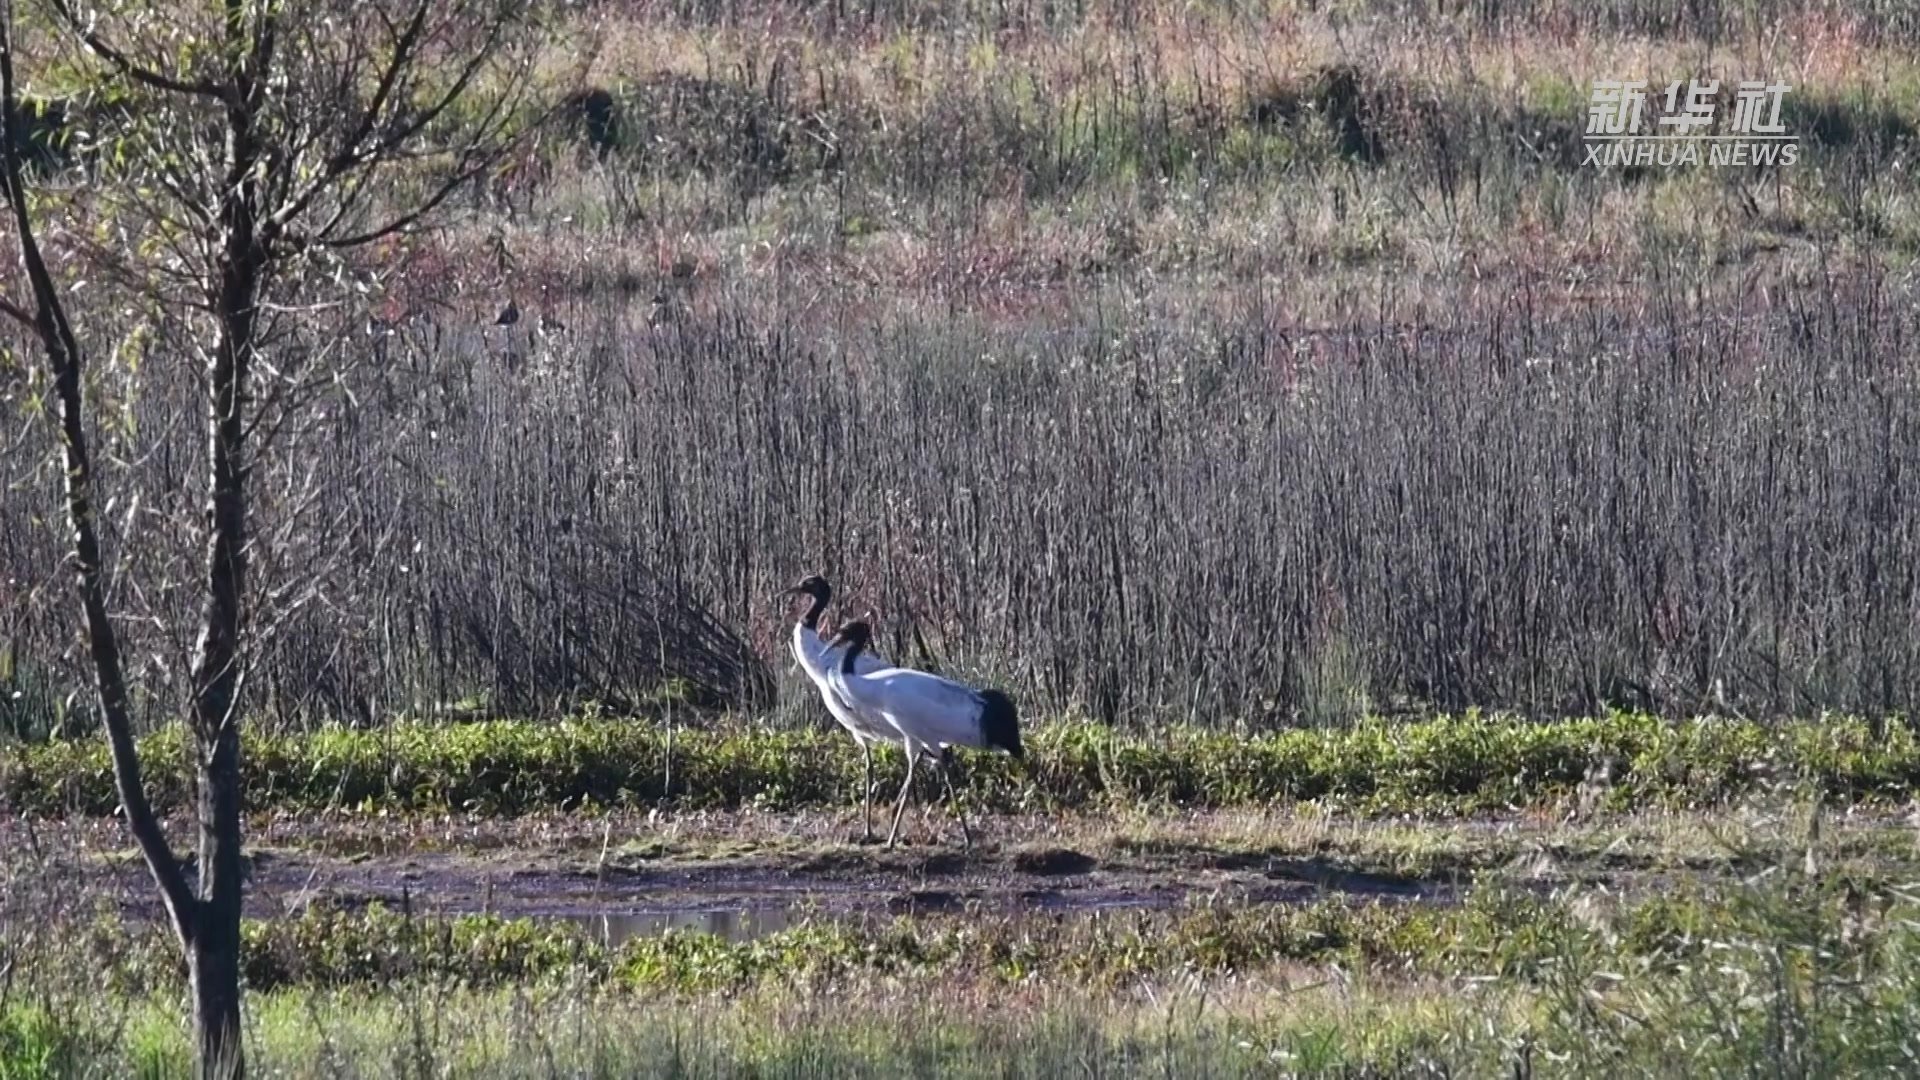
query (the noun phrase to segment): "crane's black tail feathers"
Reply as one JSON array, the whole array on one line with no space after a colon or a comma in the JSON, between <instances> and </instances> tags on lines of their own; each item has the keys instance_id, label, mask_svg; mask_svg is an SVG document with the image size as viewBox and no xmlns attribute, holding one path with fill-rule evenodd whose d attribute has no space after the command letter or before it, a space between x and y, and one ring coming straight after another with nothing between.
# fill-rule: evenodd
<instances>
[{"instance_id":1,"label":"crane's black tail feathers","mask_svg":"<svg viewBox=\"0 0 1920 1080\"><path fill-rule=\"evenodd\" d=\"M983 741L988 748L1003 749L1017 759L1024 757L1015 703L1001 691L989 689L981 692L983 707L980 723Z\"/></svg>"}]
</instances>

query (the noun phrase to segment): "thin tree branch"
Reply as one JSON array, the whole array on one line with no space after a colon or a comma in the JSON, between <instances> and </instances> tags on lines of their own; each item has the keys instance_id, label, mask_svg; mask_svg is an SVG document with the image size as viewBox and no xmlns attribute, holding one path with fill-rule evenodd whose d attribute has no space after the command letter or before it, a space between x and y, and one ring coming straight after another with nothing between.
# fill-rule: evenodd
<instances>
[{"instance_id":1,"label":"thin tree branch","mask_svg":"<svg viewBox=\"0 0 1920 1080\"><path fill-rule=\"evenodd\" d=\"M368 146L362 146L372 134L400 76L415 59L414 54L425 28L430 4L423 2L416 9L396 44L391 58L377 85L373 99L352 131L309 185L269 218L269 236L289 226L317 197L349 171L393 155L404 142L434 122L466 93L475 77L493 55L504 28L504 20L494 23L482 48L476 50L441 98L395 129L385 133Z\"/></svg>"},{"instance_id":2,"label":"thin tree branch","mask_svg":"<svg viewBox=\"0 0 1920 1080\"><path fill-rule=\"evenodd\" d=\"M177 94L201 96L224 101L226 89L212 79L183 80L154 71L135 62L123 52L106 41L83 21L66 0L51 0L50 8L69 25L79 39L97 56L108 63L119 73L151 88Z\"/></svg>"},{"instance_id":3,"label":"thin tree branch","mask_svg":"<svg viewBox=\"0 0 1920 1080\"><path fill-rule=\"evenodd\" d=\"M0 313L12 318L27 328L37 332L38 328L34 316L22 308L7 300L0 298Z\"/></svg>"},{"instance_id":4,"label":"thin tree branch","mask_svg":"<svg viewBox=\"0 0 1920 1080\"><path fill-rule=\"evenodd\" d=\"M314 247L341 249L363 246L389 236L408 231L416 224L436 211L445 200L461 187L486 170L497 159L497 155L489 155L482 160L460 170L443 182L440 187L413 209L383 224L363 232L340 237L291 235L286 238L295 249Z\"/></svg>"},{"instance_id":5,"label":"thin tree branch","mask_svg":"<svg viewBox=\"0 0 1920 1080\"><path fill-rule=\"evenodd\" d=\"M197 933L199 904L147 798L129 717L128 696L117 636L107 608L102 559L92 504L93 469L84 422L84 391L81 377L82 354L54 282L38 246L28 205L13 124L0 123L0 179L13 211L22 264L36 302L33 323L53 372L66 469L66 501L80 592L103 719L110 747L117 791L131 832L161 893L176 933L185 944ZM10 0L0 0L0 115L12 116L18 99L13 64L12 9Z\"/></svg>"}]
</instances>

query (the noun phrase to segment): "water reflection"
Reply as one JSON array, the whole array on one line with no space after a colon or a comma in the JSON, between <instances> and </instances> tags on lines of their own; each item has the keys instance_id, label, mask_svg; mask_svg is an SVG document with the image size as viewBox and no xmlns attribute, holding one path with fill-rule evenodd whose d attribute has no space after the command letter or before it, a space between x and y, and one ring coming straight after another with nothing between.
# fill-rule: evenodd
<instances>
[{"instance_id":1,"label":"water reflection","mask_svg":"<svg viewBox=\"0 0 1920 1080\"><path fill-rule=\"evenodd\" d=\"M578 928L590 938L612 948L632 938L656 937L672 932L710 933L730 942L752 941L802 923L809 911L819 914L810 904L788 905L772 903L761 906L716 906L647 911L591 911L558 909L532 915L537 921L564 923ZM1134 894L1092 895L1035 891L1021 894L1018 909L1055 915L1089 915L1163 907L1173 904L1173 897ZM961 898L939 890L918 890L888 898L884 908L898 915L961 910Z\"/></svg>"},{"instance_id":2,"label":"water reflection","mask_svg":"<svg viewBox=\"0 0 1920 1080\"><path fill-rule=\"evenodd\" d=\"M724 908L662 912L567 913L549 916L552 920L577 925L593 938L610 947L618 945L631 938L659 936L671 931L709 933L731 942L753 940L784 929L798 921L798 917L786 907L763 908Z\"/></svg>"}]
</instances>

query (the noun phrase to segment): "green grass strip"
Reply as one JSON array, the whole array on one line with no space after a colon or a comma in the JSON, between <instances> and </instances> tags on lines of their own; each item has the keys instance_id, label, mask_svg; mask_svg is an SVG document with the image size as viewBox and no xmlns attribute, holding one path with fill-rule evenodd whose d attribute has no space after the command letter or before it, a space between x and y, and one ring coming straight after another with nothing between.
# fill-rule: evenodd
<instances>
[{"instance_id":1,"label":"green grass strip","mask_svg":"<svg viewBox=\"0 0 1920 1080\"><path fill-rule=\"evenodd\" d=\"M1904 724L1890 724L1880 736L1866 720L1835 717L1767 724L1719 719L1673 721L1632 713L1550 723L1472 713L1418 722L1368 721L1349 728L1243 735L1189 726L1123 734L1092 724L1056 723L1034 731L1025 767L1001 755L967 755L966 776L974 806L1001 811L1048 811L1132 804L1227 807L1319 800L1364 812L1472 812L1549 803L1571 795L1599 764L1610 763L1602 797L1609 806L1709 807L1787 785L1837 801L1905 800L1920 789L1920 747ZM849 804L860 781L860 755L839 731L780 731L750 726L680 732L674 740L668 791L668 739L660 724L644 720L593 718L552 722L508 721L252 736L247 743L246 802L251 809L306 811L334 807L411 812L466 811L492 815L654 803L667 798L687 807L784 809ZM106 747L98 739L0 749L0 803L17 813L102 815L117 806ZM186 806L191 788L178 729L143 738L143 761L155 803L164 810ZM884 775L898 776L898 756L890 755Z\"/></svg>"}]
</instances>

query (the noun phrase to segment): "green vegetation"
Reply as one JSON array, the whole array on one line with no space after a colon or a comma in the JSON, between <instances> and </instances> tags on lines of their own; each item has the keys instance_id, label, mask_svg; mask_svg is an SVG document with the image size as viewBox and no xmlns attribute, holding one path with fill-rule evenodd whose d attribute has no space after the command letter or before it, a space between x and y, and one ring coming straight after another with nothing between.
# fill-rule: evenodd
<instances>
[{"instance_id":1,"label":"green vegetation","mask_svg":"<svg viewBox=\"0 0 1920 1080\"><path fill-rule=\"evenodd\" d=\"M1323 903L1295 909L1218 906L1061 919L974 914L868 925L818 921L747 943L683 933L607 947L578 932L495 918L410 919L382 908L247 925L247 968L261 1062L286 1061L296 1076L355 1069L473 1073L506 1066L525 1074L720 1075L751 1066L762 1075L876 1074L915 1061L960 1075L1020 1073L1079 1056L1122 1076L1184 1063L1191 1075L1231 1075L1275 1066L1306 1073L1353 1068L1390 1076L1432 1068L1478 1075L1521 1062L1544 1075L1590 1075L1605 1065L1649 1076L1764 1070L1769 1075L1843 1074L1900 1068L1920 1050L1920 983L1913 971L1915 897L1807 879L1784 867L1742 885L1621 902L1598 890L1545 897L1489 887L1454 908ZM69 963L37 966L30 992L0 1007L0 1076L56 1075L128 1061L145 1074L172 1074L185 1062L185 1043L165 1013L171 951L153 935L102 926L57 948ZM111 995L84 997L57 972L114 972Z\"/></svg>"},{"instance_id":2,"label":"green vegetation","mask_svg":"<svg viewBox=\"0 0 1920 1080\"><path fill-rule=\"evenodd\" d=\"M1046 811L1143 803L1211 807L1316 801L1363 812L1465 813L1553 803L1586 792L1589 803L1606 807L1708 807L1789 785L1842 801L1903 801L1920 789L1920 742L1907 727L1833 716L1771 725L1712 717L1679 722L1628 713L1549 723L1471 713L1417 722L1370 720L1348 728L1254 734L1179 726L1133 735L1090 724L1062 723L1041 727L1032 736L1029 766L999 756L973 755L965 766L974 805L999 811ZM558 722L500 721L258 736L249 748L247 804L255 810L462 811L492 815L656 803L666 798L685 808L752 807L769 810L844 804L860 782L860 757L839 730L788 731L741 724L668 734L658 721L598 716ZM0 751L6 804L32 814L106 814L116 805L105 746L91 740L13 746ZM160 731L140 744L157 807L183 808L188 790L178 734Z\"/></svg>"},{"instance_id":3,"label":"green vegetation","mask_svg":"<svg viewBox=\"0 0 1920 1080\"><path fill-rule=\"evenodd\" d=\"M1259 904L1233 889L1157 909L1058 914L989 902L905 917L804 915L796 925L745 941L686 931L609 943L579 924L484 915L445 917L322 900L299 914L244 924L252 1061L273 1075L1040 1076L1087 1068L1111 1076L1363 1075L1808 1075L1900 1071L1920 1052L1920 974L1911 960L1920 919L1911 836L1884 816L1827 815L1776 793L1794 785L1887 796L1896 792L1909 736L1842 719L1769 728L1706 719L1682 725L1618 714L1577 724L1537 725L1484 716L1245 739L1183 728L1161 743L1062 724L1035 733L1054 766L1036 765L1036 778L1082 776L1080 798L1102 813L1026 815L1039 841L962 860L973 872L1002 877L1061 843L1096 854L1102 866L1159 861L1176 879L1217 864L1282 874L1303 854L1332 866L1460 881L1458 896ZM18 982L0 1007L0 1076L179 1075L190 1058L177 1017L179 954L161 927L107 913L89 922L54 913L38 926L16 906L0 924L0 967L12 964ZM1480 791L1473 767L1436 768L1442 749L1491 770L1539 760L1516 748L1551 731L1580 731L1618 761L1604 802L1677 804L1690 784L1743 807L1616 816L1366 820L1342 814L1172 813L1161 802L1205 774L1249 792L1253 774L1218 772L1239 741L1261 761L1367 759L1352 775L1400 778L1391 798L1438 807L1435 784ZM283 797L323 744L336 756L384 736L416 749L519 745L517 755L472 752L437 775L588 751L587 737L664 749L627 722L599 718L563 724L497 723L317 734L262 743ZM568 825L615 867L692 867L730 845L762 860L781 843L797 870L813 850L788 815L686 813L691 831L606 849L593 819L552 813L494 822L509 848L522 830L583 856ZM674 774L692 777L702 760L815 761L806 771L787 765L788 795L844 802L830 787L854 767L837 735L735 730L680 733ZM36 769L83 746L56 743L14 751L9 768ZM1008 797L1016 778L989 770L990 787ZM1583 873L1539 875L1545 857ZM1378 786L1347 792L1357 803L1382 798ZM544 792L566 787L550 764ZM400 807L368 788L369 806ZM886 856L841 850L842 862Z\"/></svg>"},{"instance_id":4,"label":"green vegetation","mask_svg":"<svg viewBox=\"0 0 1920 1080\"><path fill-rule=\"evenodd\" d=\"M1292 962L1339 965L1400 976L1541 978L1581 977L1617 966L1666 971L1703 958L1722 941L1763 937L1789 911L1795 932L1815 936L1826 963L1874 962L1907 947L1915 902L1898 892L1878 896L1864 925L1856 882L1810 884L1794 882L1769 904L1754 904L1752 896L1666 895L1625 902L1538 897L1497 887L1474 891L1461 906L1327 901L1301 906L1206 905L1175 912L1140 911L1051 919L977 911L961 917L904 918L873 925L824 920L737 943L699 932L634 938L609 949L574 927L487 916L413 920L379 907L353 913L321 913L247 925L248 983L256 989L390 983L423 976L474 986L581 974L625 988L699 992L740 989L760 983L833 984L868 975L919 981L1047 981L1120 989L1142 978L1184 973L1218 976ZM154 986L172 985L169 971Z\"/></svg>"}]
</instances>

